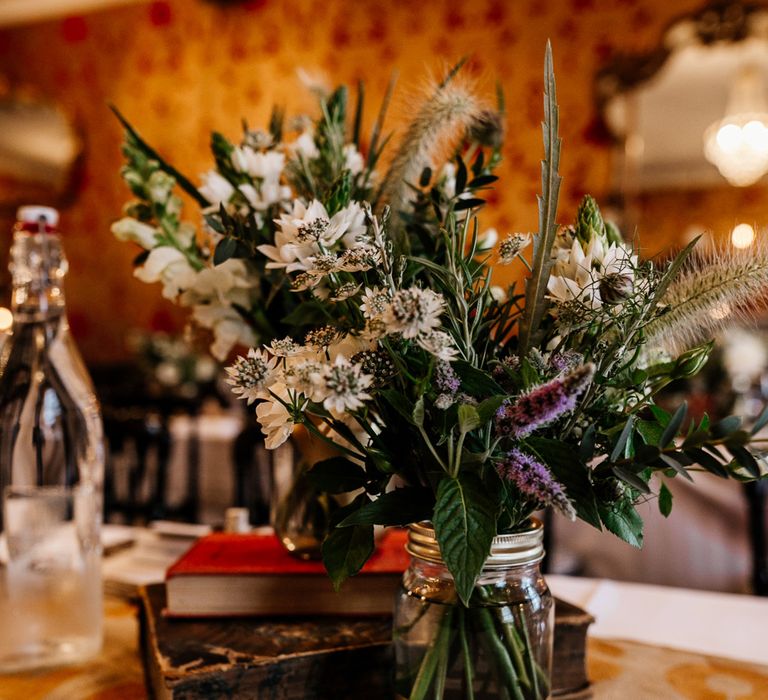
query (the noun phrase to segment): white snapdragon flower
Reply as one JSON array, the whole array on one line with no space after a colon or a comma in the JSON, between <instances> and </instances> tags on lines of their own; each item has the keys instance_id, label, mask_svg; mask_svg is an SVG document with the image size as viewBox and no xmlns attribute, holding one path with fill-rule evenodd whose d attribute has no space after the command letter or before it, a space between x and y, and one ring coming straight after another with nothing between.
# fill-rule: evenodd
<instances>
[{"instance_id":1,"label":"white snapdragon flower","mask_svg":"<svg viewBox=\"0 0 768 700\"><path fill-rule=\"evenodd\" d=\"M138 244L146 250L150 250L155 247L156 241L156 237L158 232L156 228L130 217L125 217L112 224L111 231L118 240L134 242Z\"/></svg>"},{"instance_id":2,"label":"white snapdragon flower","mask_svg":"<svg viewBox=\"0 0 768 700\"><path fill-rule=\"evenodd\" d=\"M277 360L264 351L250 348L246 357L238 356L234 365L225 368L228 375L226 382L232 386L232 392L240 398L246 400L249 405L258 399L266 399L270 398L269 387L276 382L275 367Z\"/></svg>"},{"instance_id":3,"label":"white snapdragon flower","mask_svg":"<svg viewBox=\"0 0 768 700\"><path fill-rule=\"evenodd\" d=\"M149 197L152 202L163 204L169 199L176 182L174 178L161 170L156 170L149 178L147 185Z\"/></svg>"},{"instance_id":4,"label":"white snapdragon flower","mask_svg":"<svg viewBox=\"0 0 768 700\"><path fill-rule=\"evenodd\" d=\"M212 207L218 208L220 204L227 204L236 190L231 183L219 173L215 170L210 170L201 176L204 184L198 190L208 201Z\"/></svg>"},{"instance_id":5,"label":"white snapdragon flower","mask_svg":"<svg viewBox=\"0 0 768 700\"><path fill-rule=\"evenodd\" d=\"M383 319L390 333L399 333L406 338L414 338L419 335L437 329L440 325L439 318L445 308L444 298L439 294L431 290L412 287L396 292L383 315Z\"/></svg>"},{"instance_id":6,"label":"white snapdragon flower","mask_svg":"<svg viewBox=\"0 0 768 700\"><path fill-rule=\"evenodd\" d=\"M339 414L361 408L366 400L371 398L366 389L371 385L373 378L361 371L360 365L353 364L342 355L338 355L333 364L325 365L320 373L313 374L312 379L319 394L323 396L323 407L335 414Z\"/></svg>"},{"instance_id":7,"label":"white snapdragon flower","mask_svg":"<svg viewBox=\"0 0 768 700\"><path fill-rule=\"evenodd\" d=\"M252 177L267 181L276 181L280 179L285 163L285 155L278 151L259 152L248 146L235 146L230 159L235 169Z\"/></svg>"},{"instance_id":8,"label":"white snapdragon flower","mask_svg":"<svg viewBox=\"0 0 768 700\"><path fill-rule=\"evenodd\" d=\"M162 296L173 301L184 290L188 288L193 284L196 275L195 271L190 265L183 253L177 249L169 246L160 246L152 249L143 265L134 271L134 276L146 283L161 282L163 286Z\"/></svg>"},{"instance_id":9,"label":"white snapdragon flower","mask_svg":"<svg viewBox=\"0 0 768 700\"><path fill-rule=\"evenodd\" d=\"M281 402L273 398L262 402L256 408L256 417L265 436L265 447L270 450L275 449L287 441L294 429L294 423L289 412ZM288 400L287 392L284 386L280 384L274 384L271 391L285 400Z\"/></svg>"},{"instance_id":10,"label":"white snapdragon flower","mask_svg":"<svg viewBox=\"0 0 768 700\"><path fill-rule=\"evenodd\" d=\"M182 300L183 305L191 305L212 299L225 300L238 290L247 290L251 288L253 282L249 276L247 264L241 259L231 258L218 265L204 268L197 273Z\"/></svg>"},{"instance_id":11,"label":"white snapdragon flower","mask_svg":"<svg viewBox=\"0 0 768 700\"><path fill-rule=\"evenodd\" d=\"M301 134L291 145L290 148L294 155L302 157L307 160L311 160L319 156L319 151L315 143L313 131L309 130L305 130Z\"/></svg>"},{"instance_id":12,"label":"white snapdragon flower","mask_svg":"<svg viewBox=\"0 0 768 700\"><path fill-rule=\"evenodd\" d=\"M353 176L363 171L364 167L364 159L361 153L357 149L354 143L348 143L343 148L343 153L345 160L345 168L350 171Z\"/></svg>"},{"instance_id":13,"label":"white snapdragon flower","mask_svg":"<svg viewBox=\"0 0 768 700\"><path fill-rule=\"evenodd\" d=\"M236 345L253 345L257 339L251 328L229 302L212 301L206 304L199 304L193 307L192 318L199 326L212 330L214 337L214 341L210 347L211 354L217 359L221 361L225 360L231 349Z\"/></svg>"}]
</instances>

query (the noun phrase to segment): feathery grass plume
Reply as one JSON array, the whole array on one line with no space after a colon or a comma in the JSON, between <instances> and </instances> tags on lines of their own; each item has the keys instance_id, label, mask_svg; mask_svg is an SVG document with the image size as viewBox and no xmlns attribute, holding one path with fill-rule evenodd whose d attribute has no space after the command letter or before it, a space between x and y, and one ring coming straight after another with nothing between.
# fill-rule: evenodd
<instances>
[{"instance_id":1,"label":"feathery grass plume","mask_svg":"<svg viewBox=\"0 0 768 700\"><path fill-rule=\"evenodd\" d=\"M456 76L463 62L452 69L441 83L431 86L429 95L419 106L402 139L399 147L391 162L383 182L380 206L389 205L393 212L399 212L405 207L412 185L416 184L424 168L434 166L440 157L450 152L475 124L480 122L486 115L485 104L474 94L471 83ZM392 233L397 237L397 222L393 220Z\"/></svg>"},{"instance_id":2,"label":"feathery grass plume","mask_svg":"<svg viewBox=\"0 0 768 700\"><path fill-rule=\"evenodd\" d=\"M768 300L768 243L756 244L752 248L742 251L721 247L694 253L677 278L669 286L658 302L665 307L665 311L645 326L645 336L649 347L660 347L675 356L714 335L735 317L748 318Z\"/></svg>"}]
</instances>

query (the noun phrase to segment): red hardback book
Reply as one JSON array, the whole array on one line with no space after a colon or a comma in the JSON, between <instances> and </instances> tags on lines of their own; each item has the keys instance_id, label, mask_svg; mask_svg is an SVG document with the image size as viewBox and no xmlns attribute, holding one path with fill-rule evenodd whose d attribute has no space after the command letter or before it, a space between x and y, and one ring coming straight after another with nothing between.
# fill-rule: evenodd
<instances>
[{"instance_id":1,"label":"red hardback book","mask_svg":"<svg viewBox=\"0 0 768 700\"><path fill-rule=\"evenodd\" d=\"M377 549L358 575L347 580L339 593L335 592L322 563L297 559L286 552L278 538L273 535L235 534L214 534L200 538L166 573L167 607L166 612L169 616L194 617L261 615L366 614L391 614L396 589L410 560L404 548L408 533L403 530L388 530L379 542Z\"/></svg>"}]
</instances>

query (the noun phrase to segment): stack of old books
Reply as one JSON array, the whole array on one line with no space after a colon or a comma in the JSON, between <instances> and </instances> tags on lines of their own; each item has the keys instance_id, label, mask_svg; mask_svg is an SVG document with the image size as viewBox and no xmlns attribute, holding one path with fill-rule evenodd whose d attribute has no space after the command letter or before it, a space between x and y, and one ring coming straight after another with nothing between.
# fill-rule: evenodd
<instances>
[{"instance_id":1,"label":"stack of old books","mask_svg":"<svg viewBox=\"0 0 768 700\"><path fill-rule=\"evenodd\" d=\"M409 559L404 551L405 532L390 531L359 577L348 580L340 594L334 592L321 564L297 560L288 555L273 535L212 535L202 538L166 572L166 583L142 588L140 610L142 651L149 689L155 699L200 700L221 697L320 700L344 698L391 699L391 608L397 586ZM592 620L584 611L557 600L553 697L573 699L590 697L584 659L587 626Z\"/></svg>"}]
</instances>

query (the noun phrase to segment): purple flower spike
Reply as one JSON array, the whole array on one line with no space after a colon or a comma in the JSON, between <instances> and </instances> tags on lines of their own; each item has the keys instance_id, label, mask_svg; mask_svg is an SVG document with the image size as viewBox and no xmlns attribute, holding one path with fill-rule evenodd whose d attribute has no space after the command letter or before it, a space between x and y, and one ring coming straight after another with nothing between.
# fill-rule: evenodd
<instances>
[{"instance_id":1,"label":"purple flower spike","mask_svg":"<svg viewBox=\"0 0 768 700\"><path fill-rule=\"evenodd\" d=\"M521 396L512 402L506 401L496 412L496 426L499 433L518 438L523 437L548 424L575 408L578 396L584 391L594 376L595 367L591 363L582 366L562 377L557 378L539 386L529 393Z\"/></svg>"},{"instance_id":2,"label":"purple flower spike","mask_svg":"<svg viewBox=\"0 0 768 700\"><path fill-rule=\"evenodd\" d=\"M575 520L576 514L575 509L567 497L562 487L555 479L546 466L538 461L533 457L514 447L498 465L498 471L501 477L512 482L522 494L537 504L554 506L570 519Z\"/></svg>"}]
</instances>

